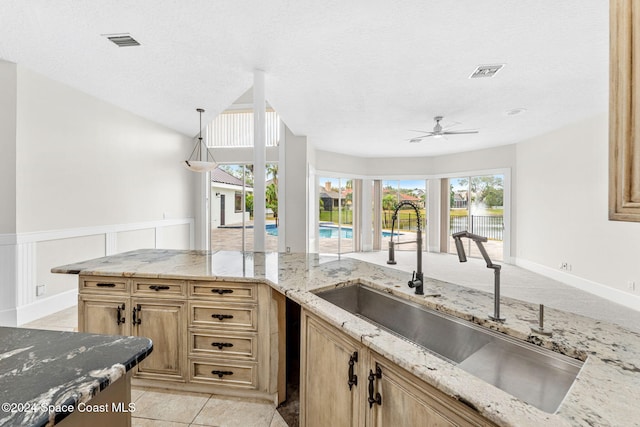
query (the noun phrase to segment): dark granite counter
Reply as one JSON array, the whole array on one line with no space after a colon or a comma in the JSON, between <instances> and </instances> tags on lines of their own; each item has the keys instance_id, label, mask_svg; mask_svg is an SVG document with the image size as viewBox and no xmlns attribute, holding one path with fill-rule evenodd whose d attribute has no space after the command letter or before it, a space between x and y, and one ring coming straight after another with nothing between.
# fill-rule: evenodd
<instances>
[{"instance_id":1,"label":"dark granite counter","mask_svg":"<svg viewBox=\"0 0 640 427\"><path fill-rule=\"evenodd\" d=\"M119 379L152 352L152 344L149 339L140 337L110 336L93 334L0 327L0 426L37 426L54 425L78 409L78 405L85 403Z\"/></svg>"}]
</instances>

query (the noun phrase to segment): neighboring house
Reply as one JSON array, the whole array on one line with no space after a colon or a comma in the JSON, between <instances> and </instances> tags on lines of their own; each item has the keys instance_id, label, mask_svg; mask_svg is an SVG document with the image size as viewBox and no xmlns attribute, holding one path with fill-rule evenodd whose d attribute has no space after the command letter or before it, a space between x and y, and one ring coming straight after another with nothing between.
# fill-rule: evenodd
<instances>
[{"instance_id":1,"label":"neighboring house","mask_svg":"<svg viewBox=\"0 0 640 427\"><path fill-rule=\"evenodd\" d=\"M242 223L244 214L244 220L249 222L250 214L248 211L242 213L242 193L243 185L242 180L217 167L211 173L211 220L212 228L216 228L225 225ZM245 192L253 192L253 187L245 187Z\"/></svg>"},{"instance_id":2,"label":"neighboring house","mask_svg":"<svg viewBox=\"0 0 640 427\"><path fill-rule=\"evenodd\" d=\"M422 204L422 200L421 198L414 195L402 193L399 193L399 197L400 201L409 201L414 203L421 207Z\"/></svg>"},{"instance_id":3,"label":"neighboring house","mask_svg":"<svg viewBox=\"0 0 640 427\"><path fill-rule=\"evenodd\" d=\"M418 195L399 192L395 189L383 189L383 196L391 195L393 199L393 203L399 203L405 201L409 201L414 203L420 208L424 208L424 199L421 197L419 192ZM416 191L414 189L414 194ZM424 194L424 192L421 193Z\"/></svg>"},{"instance_id":4,"label":"neighboring house","mask_svg":"<svg viewBox=\"0 0 640 427\"><path fill-rule=\"evenodd\" d=\"M452 208L467 208L468 204L468 192L466 191L462 191L454 193L453 198L453 203L451 207Z\"/></svg>"},{"instance_id":5,"label":"neighboring house","mask_svg":"<svg viewBox=\"0 0 640 427\"><path fill-rule=\"evenodd\" d=\"M334 209L338 209L341 197L340 198L340 193L331 189L331 182L326 182L324 188L323 186L319 187L319 197L321 201L321 205L320 208L326 211L330 211ZM342 206L344 207L346 200L342 197Z\"/></svg>"}]
</instances>

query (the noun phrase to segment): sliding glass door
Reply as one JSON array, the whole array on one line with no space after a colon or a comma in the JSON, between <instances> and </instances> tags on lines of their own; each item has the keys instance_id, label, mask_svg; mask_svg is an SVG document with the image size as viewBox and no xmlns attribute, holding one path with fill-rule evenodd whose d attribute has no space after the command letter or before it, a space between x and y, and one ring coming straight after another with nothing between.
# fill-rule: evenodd
<instances>
[{"instance_id":1,"label":"sliding glass door","mask_svg":"<svg viewBox=\"0 0 640 427\"><path fill-rule=\"evenodd\" d=\"M234 164L232 165L221 165L211 172L210 193L210 232L211 250L230 250L253 251L254 232L253 223L254 214L253 203L253 168L251 164ZM278 227L281 226L278 216L278 194L277 164L266 164L265 178L266 226L265 251L277 251L278 245Z\"/></svg>"},{"instance_id":2,"label":"sliding glass door","mask_svg":"<svg viewBox=\"0 0 640 427\"><path fill-rule=\"evenodd\" d=\"M475 234L487 237L488 241L484 246L492 260L499 261L504 260L504 175L499 174L451 178L449 178L449 236L457 232L465 230ZM476 244L466 238L464 244L468 256L475 257L482 257ZM448 253L456 253L453 238L449 237Z\"/></svg>"},{"instance_id":3,"label":"sliding glass door","mask_svg":"<svg viewBox=\"0 0 640 427\"><path fill-rule=\"evenodd\" d=\"M319 249L320 253L340 254L354 251L353 208L353 179L321 177L319 179L320 186L318 190L318 227L317 234L319 241Z\"/></svg>"},{"instance_id":4,"label":"sliding glass door","mask_svg":"<svg viewBox=\"0 0 640 427\"><path fill-rule=\"evenodd\" d=\"M402 202L410 202L418 207L423 241L423 250L426 246L426 180L382 180L382 248L386 249L391 238L397 244L395 250L410 250L415 251L417 248L416 243L418 224L418 215L409 205L398 211L397 218L394 225L392 219L395 207ZM393 237L391 233L392 224L394 228Z\"/></svg>"}]
</instances>

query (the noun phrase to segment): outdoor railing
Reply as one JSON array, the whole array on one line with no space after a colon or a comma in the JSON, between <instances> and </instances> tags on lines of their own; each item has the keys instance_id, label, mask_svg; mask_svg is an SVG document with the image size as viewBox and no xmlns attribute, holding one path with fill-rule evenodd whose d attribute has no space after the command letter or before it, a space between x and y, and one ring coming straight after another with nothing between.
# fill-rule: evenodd
<instances>
[{"instance_id":1,"label":"outdoor railing","mask_svg":"<svg viewBox=\"0 0 640 427\"><path fill-rule=\"evenodd\" d=\"M466 216L450 216L450 234L466 230L475 234L487 237L488 239L502 241L504 228L503 216L485 216L471 215L470 217Z\"/></svg>"}]
</instances>

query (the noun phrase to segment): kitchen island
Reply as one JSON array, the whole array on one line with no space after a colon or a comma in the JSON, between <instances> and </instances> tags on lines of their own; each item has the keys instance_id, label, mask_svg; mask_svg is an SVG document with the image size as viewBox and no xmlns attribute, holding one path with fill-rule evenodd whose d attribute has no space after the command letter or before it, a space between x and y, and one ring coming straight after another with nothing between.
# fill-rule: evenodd
<instances>
[{"instance_id":1,"label":"kitchen island","mask_svg":"<svg viewBox=\"0 0 640 427\"><path fill-rule=\"evenodd\" d=\"M116 278L151 278L165 280L200 280L263 283L297 303L305 310L445 394L463 403L489 422L506 426L573 425L582 426L635 426L640 418L640 409L637 403L640 397L640 336L619 326L558 310L546 309L546 325L553 329L553 337L534 334L529 327L537 325L538 305L506 298L502 299L502 313L508 318L503 324L489 320L486 315L493 307L493 298L491 294L436 280L425 278L425 296L416 296L406 285L406 273L357 260L307 254L296 254L153 250L140 250L54 268L52 272ZM315 295L313 291L356 283L363 283L447 314L452 315L585 362L576 380L556 413L546 413L512 396L417 346L340 309Z\"/></svg>"},{"instance_id":2,"label":"kitchen island","mask_svg":"<svg viewBox=\"0 0 640 427\"><path fill-rule=\"evenodd\" d=\"M136 409L130 406L130 371L153 350L151 341L145 338L102 335L17 328L0 327L0 426L48 426L57 424L69 426L91 425L96 426L118 425L123 426L130 425L130 413Z\"/></svg>"}]
</instances>

